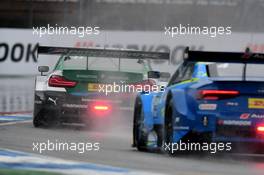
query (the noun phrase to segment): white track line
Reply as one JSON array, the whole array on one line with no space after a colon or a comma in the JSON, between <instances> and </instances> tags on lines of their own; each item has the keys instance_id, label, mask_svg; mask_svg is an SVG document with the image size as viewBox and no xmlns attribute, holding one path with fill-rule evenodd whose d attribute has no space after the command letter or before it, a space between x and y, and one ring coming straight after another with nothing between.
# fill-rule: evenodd
<instances>
[{"instance_id":1,"label":"white track line","mask_svg":"<svg viewBox=\"0 0 264 175\"><path fill-rule=\"evenodd\" d=\"M2 151L6 151L19 154L24 154L22 155L13 156L5 155L0 155L0 164L16 164L20 165L25 169L40 170L50 172L58 172L63 174L72 175L99 175L165 175L151 172L141 171L124 168L112 166L107 165L97 164L86 162L73 161L42 155L31 153L29 153L7 149L0 149ZM26 164L35 164L34 166ZM16 169L16 166L13 167ZM45 169L45 165L47 166Z\"/></svg>"},{"instance_id":2,"label":"white track line","mask_svg":"<svg viewBox=\"0 0 264 175\"><path fill-rule=\"evenodd\" d=\"M27 121L20 121L12 122L8 122L0 123L0 126L5 126L18 124L23 123L30 123L33 121L29 120L25 120Z\"/></svg>"}]
</instances>

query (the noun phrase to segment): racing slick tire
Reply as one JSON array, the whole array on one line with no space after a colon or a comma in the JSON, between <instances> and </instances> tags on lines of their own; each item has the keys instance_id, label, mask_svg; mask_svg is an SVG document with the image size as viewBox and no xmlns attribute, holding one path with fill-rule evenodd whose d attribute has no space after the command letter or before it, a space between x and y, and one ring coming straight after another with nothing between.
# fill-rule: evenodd
<instances>
[{"instance_id":1,"label":"racing slick tire","mask_svg":"<svg viewBox=\"0 0 264 175\"><path fill-rule=\"evenodd\" d=\"M147 136L146 131L145 133L143 129L144 121L144 115L142 107L142 103L140 99L136 99L135 107L134 112L133 130L133 146L137 148L140 151L147 151Z\"/></svg>"},{"instance_id":2,"label":"racing slick tire","mask_svg":"<svg viewBox=\"0 0 264 175\"><path fill-rule=\"evenodd\" d=\"M164 130L164 141L166 145L171 145L173 142L173 122L174 124L173 119L173 103L171 99L170 99L168 104L167 104L165 113ZM168 150L166 148L164 151L170 154L172 153L170 149L172 148L170 146Z\"/></svg>"},{"instance_id":3,"label":"racing slick tire","mask_svg":"<svg viewBox=\"0 0 264 175\"><path fill-rule=\"evenodd\" d=\"M175 118L177 118L177 111L174 111L173 103L172 99L170 99L166 108L164 126L164 141L166 145L170 145L168 150L168 146L167 148L166 146L167 150L162 150L164 151L171 155L175 156L176 155L182 155L184 154L195 153L191 151L193 150L186 150L173 149L174 146L173 145L174 139L173 139ZM187 143L185 144L192 143L206 143L210 144L211 143L212 135L210 132L200 134L189 132L185 135L185 136L180 139L181 143ZM198 153L203 153L202 150L198 151L195 152Z\"/></svg>"},{"instance_id":4,"label":"racing slick tire","mask_svg":"<svg viewBox=\"0 0 264 175\"><path fill-rule=\"evenodd\" d=\"M57 126L59 125L59 121L54 117L54 113L46 111L47 110L43 109L41 110L34 116L33 120L33 124L35 128L44 128Z\"/></svg>"},{"instance_id":5,"label":"racing slick tire","mask_svg":"<svg viewBox=\"0 0 264 175\"><path fill-rule=\"evenodd\" d=\"M167 146L163 147L164 151L169 154L173 156L185 154L187 153L187 151L183 151L178 149L174 149L174 141L173 137L174 131L175 115L177 115L177 112L175 111L174 110L173 100L171 99L169 99L167 104L165 113L164 130L164 141ZM190 138L188 136L181 139L181 142L185 142Z\"/></svg>"}]
</instances>

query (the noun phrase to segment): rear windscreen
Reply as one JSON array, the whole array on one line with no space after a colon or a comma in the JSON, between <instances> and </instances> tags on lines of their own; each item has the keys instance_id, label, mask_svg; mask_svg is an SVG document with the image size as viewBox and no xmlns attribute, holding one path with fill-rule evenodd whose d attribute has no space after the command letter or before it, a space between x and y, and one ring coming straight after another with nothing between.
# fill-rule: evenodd
<instances>
[{"instance_id":1,"label":"rear windscreen","mask_svg":"<svg viewBox=\"0 0 264 175\"><path fill-rule=\"evenodd\" d=\"M264 65L258 64L248 64L246 65L246 69L244 69L244 64L232 63L214 63L212 64L208 64L207 67L208 73L210 77L221 77L238 78L242 78L244 70L245 70L245 74L247 79L264 79Z\"/></svg>"},{"instance_id":2,"label":"rear windscreen","mask_svg":"<svg viewBox=\"0 0 264 175\"><path fill-rule=\"evenodd\" d=\"M146 64L144 64L136 59L127 59L123 58L119 60L118 58L110 58L96 57L76 56L68 56L64 58L64 59L62 67L63 70L94 70L119 71L117 70L128 72L134 72L143 73L146 68Z\"/></svg>"}]
</instances>

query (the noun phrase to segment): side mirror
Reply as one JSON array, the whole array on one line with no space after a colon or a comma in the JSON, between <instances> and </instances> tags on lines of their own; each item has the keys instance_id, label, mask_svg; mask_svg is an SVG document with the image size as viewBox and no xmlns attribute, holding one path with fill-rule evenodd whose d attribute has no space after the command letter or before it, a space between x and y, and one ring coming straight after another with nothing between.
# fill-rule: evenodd
<instances>
[{"instance_id":1,"label":"side mirror","mask_svg":"<svg viewBox=\"0 0 264 175\"><path fill-rule=\"evenodd\" d=\"M143 64L145 62L141 59L138 59L137 63L139 64Z\"/></svg>"},{"instance_id":2,"label":"side mirror","mask_svg":"<svg viewBox=\"0 0 264 175\"><path fill-rule=\"evenodd\" d=\"M49 67L47 66L40 66L39 65L38 70L41 74L42 77L43 75L44 72L48 72L49 71Z\"/></svg>"},{"instance_id":3,"label":"side mirror","mask_svg":"<svg viewBox=\"0 0 264 175\"><path fill-rule=\"evenodd\" d=\"M160 72L156 71L149 71L148 74L148 78L159 79L160 77Z\"/></svg>"}]
</instances>

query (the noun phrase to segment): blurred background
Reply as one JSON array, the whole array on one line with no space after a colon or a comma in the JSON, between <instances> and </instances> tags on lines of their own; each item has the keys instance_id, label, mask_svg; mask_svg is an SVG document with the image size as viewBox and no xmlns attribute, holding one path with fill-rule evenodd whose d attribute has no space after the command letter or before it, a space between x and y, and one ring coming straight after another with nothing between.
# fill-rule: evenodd
<instances>
[{"instance_id":1,"label":"blurred background","mask_svg":"<svg viewBox=\"0 0 264 175\"><path fill-rule=\"evenodd\" d=\"M157 61L151 62L153 69L157 69L161 71L166 71L173 72L181 61L182 50L189 45L191 49L200 50L241 51L248 47L257 52L264 52L264 0L147 0L0 0L0 114L5 115L13 113L27 113L32 111L33 107L34 81L34 77L38 74L37 69L37 65L48 65L52 68L57 58L48 58L38 59L36 51L37 45L63 46L78 47L90 47L92 46L126 48L148 51L166 51L171 53L170 63ZM164 27L172 26L177 26L180 24L194 26L206 27L216 26L231 27L232 34L213 37L197 35L184 35L172 37L164 35ZM47 25L54 26L72 27L87 26L100 28L100 35L87 35L83 37L75 35L46 35L41 37L33 34L33 28L42 27L47 27Z\"/></svg>"},{"instance_id":2,"label":"blurred background","mask_svg":"<svg viewBox=\"0 0 264 175\"><path fill-rule=\"evenodd\" d=\"M30 28L38 26L44 26L48 24L53 25L57 24L63 26L99 26L105 30L143 31L159 31L163 29L163 26L173 26L177 24L190 24L200 26L232 26L234 32L263 32L264 22L264 15L263 11L264 7L264 0L2 0L1 3L0 27L5 28Z\"/></svg>"}]
</instances>

